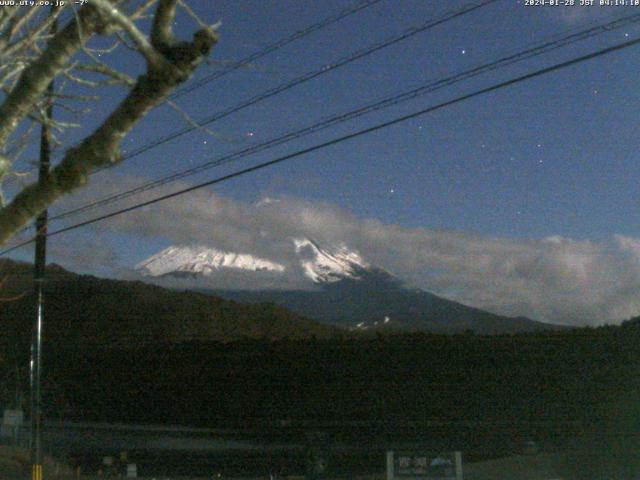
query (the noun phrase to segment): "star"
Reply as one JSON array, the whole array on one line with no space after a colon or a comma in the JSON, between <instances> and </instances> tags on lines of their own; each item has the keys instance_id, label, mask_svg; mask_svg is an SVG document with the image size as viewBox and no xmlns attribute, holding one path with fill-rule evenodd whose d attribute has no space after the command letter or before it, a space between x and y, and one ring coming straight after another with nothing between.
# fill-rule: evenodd
<instances>
[{"instance_id":1,"label":"star","mask_svg":"<svg viewBox=\"0 0 640 480\"><path fill-rule=\"evenodd\" d=\"M207 144L207 140L204 140L203 143L205 146Z\"/></svg>"},{"instance_id":2,"label":"star","mask_svg":"<svg viewBox=\"0 0 640 480\"><path fill-rule=\"evenodd\" d=\"M395 191L392 187L389 191L389 193L393 194L394 192L395 194Z\"/></svg>"},{"instance_id":3,"label":"star","mask_svg":"<svg viewBox=\"0 0 640 480\"><path fill-rule=\"evenodd\" d=\"M465 50L467 49L462 49L461 52L462 55L465 55L467 51Z\"/></svg>"},{"instance_id":4,"label":"star","mask_svg":"<svg viewBox=\"0 0 640 480\"><path fill-rule=\"evenodd\" d=\"M254 136L254 132L248 132L247 135L248 137L252 137Z\"/></svg>"}]
</instances>

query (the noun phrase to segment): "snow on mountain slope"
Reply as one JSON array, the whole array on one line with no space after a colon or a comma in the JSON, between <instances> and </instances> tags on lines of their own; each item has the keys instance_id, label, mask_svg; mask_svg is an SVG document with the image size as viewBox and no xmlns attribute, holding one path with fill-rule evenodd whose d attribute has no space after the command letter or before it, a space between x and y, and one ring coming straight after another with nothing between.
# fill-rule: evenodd
<instances>
[{"instance_id":1,"label":"snow on mountain slope","mask_svg":"<svg viewBox=\"0 0 640 480\"><path fill-rule=\"evenodd\" d=\"M399 330L404 331L425 331L433 333L459 333L470 329L482 334L510 333L555 328L524 318L510 318L497 315L450 300L416 288L406 288L399 279L383 269L367 264L358 253L349 249L343 244L323 246L308 238L291 239L291 252L295 256L285 262L262 258L245 253L232 253L206 247L171 246L137 265L138 272L154 282L193 282L190 287L241 303L273 303L304 317L312 319L324 324L337 325L356 331ZM281 282L286 288L271 288ZM313 284L322 286L315 289Z\"/></svg>"},{"instance_id":2,"label":"snow on mountain slope","mask_svg":"<svg viewBox=\"0 0 640 480\"><path fill-rule=\"evenodd\" d=\"M209 275L216 271L224 268L251 271L268 271L283 272L286 268L280 264L246 254L241 254L221 251L213 248L203 247L172 246L167 248L138 264L135 269L147 276L160 276L175 273L189 273Z\"/></svg>"},{"instance_id":3,"label":"snow on mountain slope","mask_svg":"<svg viewBox=\"0 0 640 480\"><path fill-rule=\"evenodd\" d=\"M249 272L264 271L284 273L287 267L278 262L257 257L250 254L227 252L208 247L171 246L143 261L136 266L136 270L145 276L155 277L174 274L189 273L210 276L223 269L230 269ZM361 271L370 267L356 252L350 250L344 245L329 250L322 248L314 241L307 239L294 239L293 243L299 264L307 278L316 283L331 283L346 278L358 279Z\"/></svg>"},{"instance_id":4,"label":"snow on mountain slope","mask_svg":"<svg viewBox=\"0 0 640 480\"><path fill-rule=\"evenodd\" d=\"M294 244L297 254L306 253L305 257L301 261L301 265L307 277L316 283L330 283L346 278L359 278L358 269L366 269L370 266L365 263L358 253L349 250L343 245L331 252L321 248L314 242L308 239L294 239Z\"/></svg>"}]
</instances>

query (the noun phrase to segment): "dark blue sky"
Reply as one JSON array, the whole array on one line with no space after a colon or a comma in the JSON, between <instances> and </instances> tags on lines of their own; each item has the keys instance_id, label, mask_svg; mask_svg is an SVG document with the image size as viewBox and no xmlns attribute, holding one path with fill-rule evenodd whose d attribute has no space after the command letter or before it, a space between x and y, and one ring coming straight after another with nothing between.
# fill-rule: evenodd
<instances>
[{"instance_id":1,"label":"dark blue sky","mask_svg":"<svg viewBox=\"0 0 640 480\"><path fill-rule=\"evenodd\" d=\"M638 235L638 111L640 94L635 81L640 61L637 48L630 49L486 95L406 123L307 156L215 188L220 193L247 202L265 195L288 195L333 203L348 209L359 217L371 217L403 226L461 230L501 236L534 237L561 235L585 239L600 239L614 233ZM118 172L155 177L270 138L301 126L496 58L538 42L616 16L634 13L634 9L615 7L531 7L515 1L504 0L454 20L283 93L210 126L223 140L198 131L147 153L118 168ZM194 119L202 118L367 46L469 3L458 1L387 1L385 0L177 100ZM194 9L208 20L221 20L221 40L212 55L213 61L232 62L354 3L343 1L294 1L193 2ZM627 27L446 89L251 158L257 162L487 86L495 82L639 35L637 27ZM181 121L169 108L161 108L132 135L126 145L138 145L181 126ZM228 168L208 171L193 181L206 179L246 163L237 163ZM212 70L203 68L198 73L204 76ZM177 29L188 23L182 18Z\"/></svg>"},{"instance_id":2,"label":"dark blue sky","mask_svg":"<svg viewBox=\"0 0 640 480\"><path fill-rule=\"evenodd\" d=\"M113 275L173 243L195 243L267 257L277 254L278 235L306 234L342 242L411 283L466 303L508 314L528 315L539 319L594 323L640 314L640 208L638 155L640 94L637 84L640 47L633 47L475 98L376 132L139 212L50 240L51 258L75 269ZM501 0L311 80L196 131L91 177L91 187L52 209L53 213L228 154L322 120L540 44L624 16L640 13L640 8L526 6L525 1ZM308 36L175 100L177 105L194 120L202 119L419 25L470 4L466 1L382 0L376 4ZM206 22L220 22L220 41L211 54L211 65L200 67L194 81L222 69L271 44L359 2L340 0L259 0L227 1L191 0L190 5ZM163 192L188 186L410 113L527 73L640 36L640 28L633 24L428 94L181 181ZM181 115L165 104L148 116L124 142L125 153L186 125ZM97 124L124 93L116 87L91 104L92 116L83 118L84 127L66 136L67 147ZM140 58L119 50L105 60L131 73L140 72ZM52 230L140 200L136 198L51 225ZM176 32L187 37L196 27L184 12L175 23ZM251 206L267 196L282 201L268 213ZM27 259L33 254L27 248L16 256Z\"/></svg>"}]
</instances>

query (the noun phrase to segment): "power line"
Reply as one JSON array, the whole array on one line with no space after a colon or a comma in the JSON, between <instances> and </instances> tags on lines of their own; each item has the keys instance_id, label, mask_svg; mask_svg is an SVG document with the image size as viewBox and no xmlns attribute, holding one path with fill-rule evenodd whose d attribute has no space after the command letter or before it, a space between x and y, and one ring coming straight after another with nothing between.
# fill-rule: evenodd
<instances>
[{"instance_id":1,"label":"power line","mask_svg":"<svg viewBox=\"0 0 640 480\"><path fill-rule=\"evenodd\" d=\"M193 83L187 87L173 93L169 98L174 99L191 92L199 88L241 68L285 46L310 34L323 29L341 20L383 1L384 0L367 0L352 7L347 8L316 23L308 26L259 50L240 60L224 70L213 73ZM96 173L102 169L100 169L93 173Z\"/></svg>"},{"instance_id":2,"label":"power line","mask_svg":"<svg viewBox=\"0 0 640 480\"><path fill-rule=\"evenodd\" d=\"M264 150L302 137L307 135L384 108L390 107L487 72L496 70L520 61L528 59L611 30L632 24L640 21L640 14L635 14L565 36L546 41L532 47L503 57L497 60L477 66L457 74L434 81L400 94L385 98L376 102L318 122L309 126L284 134L261 143L204 163L146 183L132 189L120 192L53 216L50 220L59 220L112 203L160 186L248 156Z\"/></svg>"},{"instance_id":3,"label":"power line","mask_svg":"<svg viewBox=\"0 0 640 480\"><path fill-rule=\"evenodd\" d=\"M317 70L299 76L285 83L265 91L238 104L217 112L197 122L196 126L188 126L168 134L123 155L122 160L127 160L188 133L219 120L304 83L393 45L408 39L415 35L494 3L500 0L483 0L482 2L467 5L457 10L447 13L440 17L426 22L419 26L407 29L404 33L389 38L381 42L357 51ZM95 170L92 174L111 168L108 166Z\"/></svg>"},{"instance_id":4,"label":"power line","mask_svg":"<svg viewBox=\"0 0 640 480\"><path fill-rule=\"evenodd\" d=\"M534 78L553 72L639 44L640 38L636 38L571 60L566 61L499 83L433 106L351 133L333 139L241 170L147 201L106 214L48 233L47 238L70 231L163 201L209 186L216 184L284 162L307 154L316 151L398 124L479 96ZM33 238L20 244L0 252L1 256L33 242Z\"/></svg>"},{"instance_id":5,"label":"power line","mask_svg":"<svg viewBox=\"0 0 640 480\"><path fill-rule=\"evenodd\" d=\"M341 58L332 64L326 66L319 70L307 73L277 87L266 91L239 104L218 112L200 121L194 126L190 126L166 135L123 155L122 162L193 131L201 127L212 123L225 117L296 86L357 60L416 35L436 26L447 22L500 0L485 0L479 3L466 5L460 9L447 13L436 19L430 20L420 26L409 28L403 33ZM77 211L65 212L50 219L52 220L58 219L68 216ZM91 172L91 175L110 168L110 166L106 166ZM243 154L247 154L244 150Z\"/></svg>"},{"instance_id":6,"label":"power line","mask_svg":"<svg viewBox=\"0 0 640 480\"><path fill-rule=\"evenodd\" d=\"M368 0L355 6L343 10L303 29L287 37L277 41L260 50L255 52L244 58L225 70L213 73L197 81L192 83L188 86L173 93L170 97L173 99L178 98L195 90L261 58L299 39L324 28L345 18L378 3L383 0Z\"/></svg>"}]
</instances>

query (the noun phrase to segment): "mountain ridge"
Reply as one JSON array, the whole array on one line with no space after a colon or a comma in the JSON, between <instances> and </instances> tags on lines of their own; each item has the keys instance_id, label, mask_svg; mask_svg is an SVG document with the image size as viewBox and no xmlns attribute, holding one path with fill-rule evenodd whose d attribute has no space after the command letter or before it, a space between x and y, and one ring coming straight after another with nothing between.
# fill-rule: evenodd
<instances>
[{"instance_id":1,"label":"mountain ridge","mask_svg":"<svg viewBox=\"0 0 640 480\"><path fill-rule=\"evenodd\" d=\"M195 281L189 288L243 303L273 303L305 317L327 325L338 326L353 331L374 330L415 331L450 334L472 331L479 334L501 334L564 328L523 317L507 317L456 302L417 288L409 288L398 278L387 271L364 260L357 251L349 249L344 243L325 248L313 238L291 239L295 262L287 266L275 261L244 254L225 252L209 247L197 247L197 257L190 256L191 247L179 246L170 247L149 259L160 260L166 265L173 265L173 270L163 267L161 275L155 275L155 279L179 279L186 276ZM269 274L286 275L288 270L298 268L303 274L304 281L299 288L210 288L205 285L208 279L228 279L231 271L238 272L256 284L261 280L255 276L261 271L253 266L260 262L270 262ZM138 270L146 279L154 278L153 271L147 268L148 260L138 265ZM240 256L246 260L242 264L234 260ZM198 286L197 280L202 278L203 284ZM207 264L207 259L216 262Z\"/></svg>"},{"instance_id":2,"label":"mountain ridge","mask_svg":"<svg viewBox=\"0 0 640 480\"><path fill-rule=\"evenodd\" d=\"M495 314L450 300L420 289L403 287L403 283L384 271L373 271L358 280L346 279L327 285L316 291L282 291L272 290L250 291L211 290L207 293L245 303L267 302L276 304L324 324L338 326L354 331L398 331L452 334L471 332L490 335L562 329L566 327L540 322L524 317L508 317Z\"/></svg>"},{"instance_id":3,"label":"mountain ridge","mask_svg":"<svg viewBox=\"0 0 640 480\"><path fill-rule=\"evenodd\" d=\"M165 344L198 341L230 342L245 339L275 340L286 339L329 338L343 334L339 329L318 323L273 304L260 304L244 305L234 301L192 291L169 289L139 281L105 279L92 276L75 274L55 265L48 265L45 286L45 308L47 336L61 345L81 345L87 348L135 348L149 344ZM32 317L35 300L32 277L32 264L1 260L0 267L5 279L2 290L2 296L13 300L0 302L0 332L4 333L3 339L17 338L28 344L30 328L24 328L24 320Z\"/></svg>"},{"instance_id":4,"label":"mountain ridge","mask_svg":"<svg viewBox=\"0 0 640 480\"><path fill-rule=\"evenodd\" d=\"M168 247L137 264L134 269L144 277L164 277L179 276L186 273L193 274L200 274L205 278L223 272L239 271L247 273L266 272L281 274L290 268L276 261L267 259L248 253L236 253L201 245L192 246L182 245L175 245ZM346 278L357 278L357 272L370 267L356 251L351 250L342 244L329 249L323 248L313 239L305 238L291 238L292 251L299 261L294 267L299 269L306 279L313 284L331 283Z\"/></svg>"}]
</instances>

